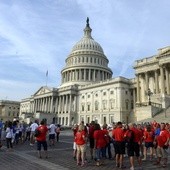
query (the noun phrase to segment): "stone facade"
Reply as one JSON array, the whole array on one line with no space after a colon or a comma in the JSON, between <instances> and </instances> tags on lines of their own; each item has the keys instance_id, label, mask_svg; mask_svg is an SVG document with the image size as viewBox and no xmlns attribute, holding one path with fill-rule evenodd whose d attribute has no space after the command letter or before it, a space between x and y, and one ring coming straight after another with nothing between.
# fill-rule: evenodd
<instances>
[{"instance_id":1,"label":"stone facade","mask_svg":"<svg viewBox=\"0 0 170 170\"><path fill-rule=\"evenodd\" d=\"M20 102L5 100L0 100L0 119L3 119L3 121L12 120L15 118L19 119L17 118L19 118L20 108Z\"/></svg>"},{"instance_id":2,"label":"stone facade","mask_svg":"<svg viewBox=\"0 0 170 170\"><path fill-rule=\"evenodd\" d=\"M29 98L22 100L21 104L20 115L24 115L22 118L31 116L35 118L35 114L44 115L38 118L46 118L50 121L54 120L58 123L67 126L77 123L83 120L85 123L89 123L94 120L101 124L108 123L108 124L119 121L130 122L134 122L149 117L151 117L161 111L162 107L166 108L169 107L170 83L170 68L170 47L160 49L158 55L135 61L134 68L137 76L133 79L129 79L121 77L112 78L112 72L108 65L109 62L103 51L102 47L91 36L92 29L90 28L89 21L87 21L83 38L75 44L70 54L66 59L66 65L61 72L62 77L61 84L58 88L41 87L36 93Z\"/></svg>"}]
</instances>

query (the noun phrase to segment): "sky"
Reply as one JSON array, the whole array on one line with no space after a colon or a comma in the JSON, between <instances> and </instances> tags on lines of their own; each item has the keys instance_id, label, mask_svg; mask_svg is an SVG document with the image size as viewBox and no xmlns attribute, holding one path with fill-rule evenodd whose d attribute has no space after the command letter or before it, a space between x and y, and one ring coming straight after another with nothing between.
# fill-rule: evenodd
<instances>
[{"instance_id":1,"label":"sky","mask_svg":"<svg viewBox=\"0 0 170 170\"><path fill-rule=\"evenodd\" d=\"M119 76L123 76L127 78L135 78L135 72L133 68L135 60L152 56L158 53L157 49L170 46L170 21L169 23L170 13L169 8L170 4L169 0L84 0L0 0L0 100L10 100L19 101L32 95L41 87L46 85L57 88L61 85L61 71L65 66L65 60L70 53L73 47L83 36L83 30L86 25L86 18L89 17L89 22L92 29L92 36L102 47L106 56L109 60L109 66L113 72L113 78ZM48 69L48 81L46 74Z\"/></svg>"}]
</instances>

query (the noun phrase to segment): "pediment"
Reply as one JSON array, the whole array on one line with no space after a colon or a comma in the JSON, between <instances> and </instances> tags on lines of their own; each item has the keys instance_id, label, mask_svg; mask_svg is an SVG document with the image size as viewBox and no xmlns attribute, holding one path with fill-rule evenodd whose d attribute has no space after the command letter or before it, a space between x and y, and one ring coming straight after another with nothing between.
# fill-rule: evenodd
<instances>
[{"instance_id":1,"label":"pediment","mask_svg":"<svg viewBox=\"0 0 170 170\"><path fill-rule=\"evenodd\" d=\"M166 48L159 49L159 55L170 55L170 46L168 47L164 47Z\"/></svg>"},{"instance_id":2,"label":"pediment","mask_svg":"<svg viewBox=\"0 0 170 170\"><path fill-rule=\"evenodd\" d=\"M42 87L33 95L35 96L40 95L51 92L51 91L52 90L47 87Z\"/></svg>"}]
</instances>

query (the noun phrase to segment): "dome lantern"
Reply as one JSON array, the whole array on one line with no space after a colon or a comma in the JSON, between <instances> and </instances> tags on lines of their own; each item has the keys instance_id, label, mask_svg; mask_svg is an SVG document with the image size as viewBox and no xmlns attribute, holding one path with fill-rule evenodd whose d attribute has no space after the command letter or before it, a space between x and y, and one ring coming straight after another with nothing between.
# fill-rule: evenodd
<instances>
[{"instance_id":1,"label":"dome lantern","mask_svg":"<svg viewBox=\"0 0 170 170\"><path fill-rule=\"evenodd\" d=\"M89 18L87 16L86 25L86 26L84 30L84 37L88 38L93 39L91 36L92 29L90 27L89 22Z\"/></svg>"}]
</instances>

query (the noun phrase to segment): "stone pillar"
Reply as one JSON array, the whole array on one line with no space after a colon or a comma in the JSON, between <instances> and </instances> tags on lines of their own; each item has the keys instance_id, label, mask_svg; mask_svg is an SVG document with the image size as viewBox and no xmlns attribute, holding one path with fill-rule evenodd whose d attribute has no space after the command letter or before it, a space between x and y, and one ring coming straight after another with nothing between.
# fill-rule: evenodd
<instances>
[{"instance_id":1,"label":"stone pillar","mask_svg":"<svg viewBox=\"0 0 170 170\"><path fill-rule=\"evenodd\" d=\"M86 69L84 69L84 81L86 81Z\"/></svg>"},{"instance_id":2,"label":"stone pillar","mask_svg":"<svg viewBox=\"0 0 170 170\"><path fill-rule=\"evenodd\" d=\"M91 81L91 69L89 69L89 71L88 80Z\"/></svg>"},{"instance_id":3,"label":"stone pillar","mask_svg":"<svg viewBox=\"0 0 170 170\"><path fill-rule=\"evenodd\" d=\"M145 83L146 83L145 85L146 89L146 93L148 91L149 87L149 83L148 72L145 72Z\"/></svg>"},{"instance_id":4,"label":"stone pillar","mask_svg":"<svg viewBox=\"0 0 170 170\"><path fill-rule=\"evenodd\" d=\"M59 96L59 100L58 109L58 113L62 112L61 111L61 96Z\"/></svg>"},{"instance_id":5,"label":"stone pillar","mask_svg":"<svg viewBox=\"0 0 170 170\"><path fill-rule=\"evenodd\" d=\"M159 92L159 88L158 77L158 72L159 71L155 70L155 86L156 94L160 93Z\"/></svg>"},{"instance_id":6,"label":"stone pillar","mask_svg":"<svg viewBox=\"0 0 170 170\"><path fill-rule=\"evenodd\" d=\"M137 103L140 103L140 87L139 78L139 74L136 74L137 82Z\"/></svg>"},{"instance_id":7,"label":"stone pillar","mask_svg":"<svg viewBox=\"0 0 170 170\"><path fill-rule=\"evenodd\" d=\"M102 81L105 80L104 73L104 71L102 71L102 80L101 78Z\"/></svg>"},{"instance_id":8,"label":"stone pillar","mask_svg":"<svg viewBox=\"0 0 170 170\"><path fill-rule=\"evenodd\" d=\"M82 73L80 68L79 70L79 79L81 82L82 78Z\"/></svg>"},{"instance_id":9,"label":"stone pillar","mask_svg":"<svg viewBox=\"0 0 170 170\"><path fill-rule=\"evenodd\" d=\"M50 113L53 113L53 95L51 98L51 104L50 109Z\"/></svg>"},{"instance_id":10,"label":"stone pillar","mask_svg":"<svg viewBox=\"0 0 170 170\"><path fill-rule=\"evenodd\" d=\"M136 98L136 91L137 90L133 89L133 108L135 108Z\"/></svg>"},{"instance_id":11,"label":"stone pillar","mask_svg":"<svg viewBox=\"0 0 170 170\"><path fill-rule=\"evenodd\" d=\"M59 98L57 97L56 96L56 100L55 109L57 113L58 111L58 102Z\"/></svg>"},{"instance_id":12,"label":"stone pillar","mask_svg":"<svg viewBox=\"0 0 170 170\"><path fill-rule=\"evenodd\" d=\"M68 113L68 95L66 95L66 102L65 113Z\"/></svg>"},{"instance_id":13,"label":"stone pillar","mask_svg":"<svg viewBox=\"0 0 170 170\"><path fill-rule=\"evenodd\" d=\"M96 75L95 71L96 72L95 68L94 70L93 75L93 81L96 81L95 75Z\"/></svg>"},{"instance_id":14,"label":"stone pillar","mask_svg":"<svg viewBox=\"0 0 170 170\"><path fill-rule=\"evenodd\" d=\"M160 66L160 71L161 85L161 93L165 93L165 88L164 81L164 77L163 66Z\"/></svg>"},{"instance_id":15,"label":"stone pillar","mask_svg":"<svg viewBox=\"0 0 170 170\"><path fill-rule=\"evenodd\" d=\"M70 93L69 106L69 113L73 112L72 111L71 107L72 109L72 95Z\"/></svg>"},{"instance_id":16,"label":"stone pillar","mask_svg":"<svg viewBox=\"0 0 170 170\"><path fill-rule=\"evenodd\" d=\"M165 69L166 78L166 82L167 94L170 94L169 81L169 72L167 66Z\"/></svg>"}]
</instances>

